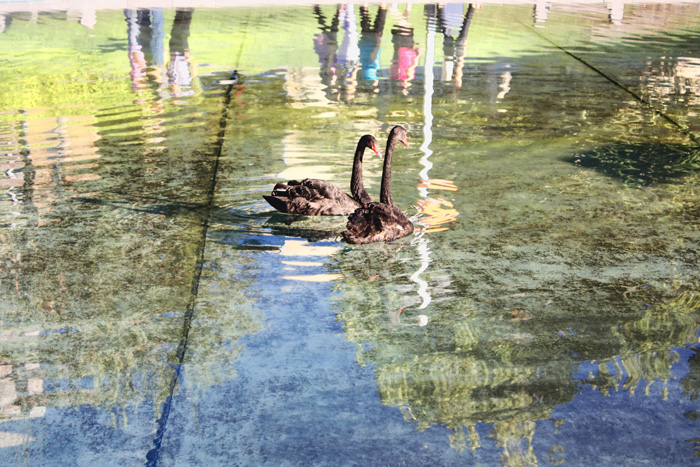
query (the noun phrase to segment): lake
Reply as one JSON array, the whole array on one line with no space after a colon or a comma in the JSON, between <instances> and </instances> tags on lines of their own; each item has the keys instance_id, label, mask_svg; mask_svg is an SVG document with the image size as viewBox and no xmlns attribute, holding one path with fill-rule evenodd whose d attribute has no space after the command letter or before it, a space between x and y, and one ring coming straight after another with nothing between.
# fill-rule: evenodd
<instances>
[{"instance_id":1,"label":"lake","mask_svg":"<svg viewBox=\"0 0 700 467\"><path fill-rule=\"evenodd\" d=\"M296 466L493 465L691 465L700 463L700 280L697 267L700 257L700 5L696 2L614 2L344 4L122 3L0 2L0 79L0 422L0 465ZM414 223L415 233L389 243L350 245L340 238L347 219L342 216L300 216L278 213L262 199L278 181L319 177L349 190L352 156L361 135L374 134L382 148L395 124L407 128L409 147L397 146L392 167L393 199ZM364 159L364 183L372 198L379 198L383 161L367 152Z\"/></svg>"}]
</instances>

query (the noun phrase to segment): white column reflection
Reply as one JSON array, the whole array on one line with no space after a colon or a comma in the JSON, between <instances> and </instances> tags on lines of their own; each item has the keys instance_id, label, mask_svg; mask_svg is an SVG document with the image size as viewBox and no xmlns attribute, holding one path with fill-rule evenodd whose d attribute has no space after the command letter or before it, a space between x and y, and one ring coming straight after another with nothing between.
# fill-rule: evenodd
<instances>
[{"instance_id":1,"label":"white column reflection","mask_svg":"<svg viewBox=\"0 0 700 467\"><path fill-rule=\"evenodd\" d=\"M549 13L551 6L551 2L544 0L536 0L535 7L534 18L535 22L534 26L541 28L545 27L545 24L548 18Z\"/></svg>"},{"instance_id":2,"label":"white column reflection","mask_svg":"<svg viewBox=\"0 0 700 467\"><path fill-rule=\"evenodd\" d=\"M609 18L611 22L615 25L620 25L623 23L625 6L624 1L620 0L607 0L605 3L608 9L609 13Z\"/></svg>"},{"instance_id":3,"label":"white column reflection","mask_svg":"<svg viewBox=\"0 0 700 467\"><path fill-rule=\"evenodd\" d=\"M423 111L425 120L423 130L423 142L420 149L423 154L419 162L423 167L419 175L422 180L429 180L429 172L433 165L429 159L433 152L430 148L432 141L432 124L433 120L432 109L432 98L434 91L435 35L435 16L431 14L427 20L426 54L424 68L424 102ZM414 237L412 244L416 246L420 259L420 268L409 278L418 285L418 294L423 301L417 309L424 309L431 303L432 299L428 289L428 283L419 276L426 271L431 261L429 245L430 240L424 237L428 226L418 219L417 223L423 226ZM427 184L420 184L418 190L421 197L427 199L429 195ZM427 324L427 319L423 319L421 323Z\"/></svg>"},{"instance_id":4,"label":"white column reflection","mask_svg":"<svg viewBox=\"0 0 700 467\"><path fill-rule=\"evenodd\" d=\"M412 219L417 227L411 244L416 247L421 265L409 278L418 285L417 292L421 302L417 308L421 310L427 308L432 303L432 298L428 283L422 276L426 271L432 261L431 256L430 241L427 235L449 229L444 224L454 221L459 214L451 202L439 196L431 195L429 190L448 191L457 191L455 184L450 180L446 180L430 178L430 172L433 167L433 163L430 159L433 153L430 147L433 141L433 115L432 100L434 92L435 74L434 75L435 59L436 37L440 25L434 7L426 6L427 26L426 49L424 68L424 99L423 112L424 116L423 139L420 150L423 154L419 161L422 166L418 188L419 195L417 213ZM465 15L460 34L460 40L466 41L466 34L473 10L470 6ZM418 315L419 326L424 326L429 322L425 315ZM454 69L453 73L459 77L461 85L461 70ZM455 65L461 67L464 63L460 61ZM460 86L455 83L456 88Z\"/></svg>"}]
</instances>

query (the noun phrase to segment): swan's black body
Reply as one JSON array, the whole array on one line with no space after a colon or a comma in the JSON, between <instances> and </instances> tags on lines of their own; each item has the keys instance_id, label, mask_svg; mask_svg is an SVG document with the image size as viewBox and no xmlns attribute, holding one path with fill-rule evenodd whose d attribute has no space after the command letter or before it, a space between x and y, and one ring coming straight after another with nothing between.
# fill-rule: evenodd
<instances>
[{"instance_id":1,"label":"swan's black body","mask_svg":"<svg viewBox=\"0 0 700 467\"><path fill-rule=\"evenodd\" d=\"M346 230L341 233L346 242L357 244L371 243L380 241L389 242L408 235L414 231L414 227L408 218L393 202L391 194L391 163L395 144L399 141L408 147L406 130L400 126L396 126L391 131L387 143L382 179L380 198L380 202L370 202L357 209L349 216Z\"/></svg>"},{"instance_id":2,"label":"swan's black body","mask_svg":"<svg viewBox=\"0 0 700 467\"><path fill-rule=\"evenodd\" d=\"M346 215L350 214L363 205L372 201L364 187L362 175L362 161L365 149L369 148L379 155L376 139L370 135L365 135L359 140L356 150L353 165L351 183L351 196L347 194L339 187L326 181L315 179L305 179L300 182L295 180L277 183L270 195L262 196L270 205L280 212L301 215Z\"/></svg>"}]
</instances>

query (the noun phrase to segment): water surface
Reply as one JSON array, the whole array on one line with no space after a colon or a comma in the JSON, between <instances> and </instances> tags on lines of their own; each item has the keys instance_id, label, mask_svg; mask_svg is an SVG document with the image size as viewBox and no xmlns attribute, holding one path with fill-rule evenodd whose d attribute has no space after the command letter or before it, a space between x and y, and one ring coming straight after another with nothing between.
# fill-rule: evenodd
<instances>
[{"instance_id":1,"label":"water surface","mask_svg":"<svg viewBox=\"0 0 700 467\"><path fill-rule=\"evenodd\" d=\"M698 230L698 113L700 109L700 28L696 3L613 4L477 4L371 6L345 5L69 11L45 11L35 2L18 11L3 10L0 124L0 465L439 465L690 465L696 463L700 430L698 336L700 234ZM416 233L392 243L352 246L340 241L345 218L292 217L277 213L261 198L281 179L319 177L348 187L352 152L361 134L371 133L383 142L394 124L407 127L411 147L396 149L392 178L395 202L415 221ZM365 157L367 191L378 198L382 161Z\"/></svg>"}]
</instances>

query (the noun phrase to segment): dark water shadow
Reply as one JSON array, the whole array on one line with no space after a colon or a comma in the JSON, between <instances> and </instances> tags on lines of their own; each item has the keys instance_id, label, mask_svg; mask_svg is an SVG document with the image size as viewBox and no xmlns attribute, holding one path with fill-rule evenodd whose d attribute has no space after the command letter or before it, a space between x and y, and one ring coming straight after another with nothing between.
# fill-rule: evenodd
<instances>
[{"instance_id":1,"label":"dark water shadow","mask_svg":"<svg viewBox=\"0 0 700 467\"><path fill-rule=\"evenodd\" d=\"M272 234L278 236L293 237L297 237L305 239L309 242L330 241L339 240L341 232L346 229L347 217L343 216L296 216L275 212L270 217L268 213L269 218L265 224L265 227L269 228Z\"/></svg>"},{"instance_id":2,"label":"dark water shadow","mask_svg":"<svg viewBox=\"0 0 700 467\"><path fill-rule=\"evenodd\" d=\"M280 246L268 238L261 239L268 231L274 237L295 237L304 239L311 243L325 241L338 241L347 221L346 216L297 216L275 212L265 211L261 212L217 206L208 207L202 203L175 200L157 196L138 195L113 192L103 192L104 197L94 197L90 196L73 198L74 202L121 209L130 213L161 216L171 219L187 220L212 226L217 225L209 231L208 236L210 242L229 245L236 249L251 250L276 251ZM243 241L241 235L247 238Z\"/></svg>"},{"instance_id":3,"label":"dark water shadow","mask_svg":"<svg viewBox=\"0 0 700 467\"><path fill-rule=\"evenodd\" d=\"M688 374L681 379L681 387L683 388L684 394L688 396L691 400L696 401L700 398L700 349L692 347L693 353L688 362L688 366L689 370ZM700 419L700 413L698 413L698 419Z\"/></svg>"},{"instance_id":4,"label":"dark water shadow","mask_svg":"<svg viewBox=\"0 0 700 467\"><path fill-rule=\"evenodd\" d=\"M649 143L618 143L571 155L563 160L585 168L590 168L628 184L652 185L658 183L673 183L686 176L700 169L700 150L693 146L689 146Z\"/></svg>"},{"instance_id":5,"label":"dark water shadow","mask_svg":"<svg viewBox=\"0 0 700 467\"><path fill-rule=\"evenodd\" d=\"M82 203L105 206L116 207L133 212L159 215L170 217L191 213L198 213L207 218L210 223L237 224L247 220L261 220L269 218L269 212L254 212L242 210L236 210L229 207L213 206L209 207L204 202L194 202L172 199L166 197L143 195L110 191L102 191L103 196L82 196L74 197L73 201Z\"/></svg>"}]
</instances>

